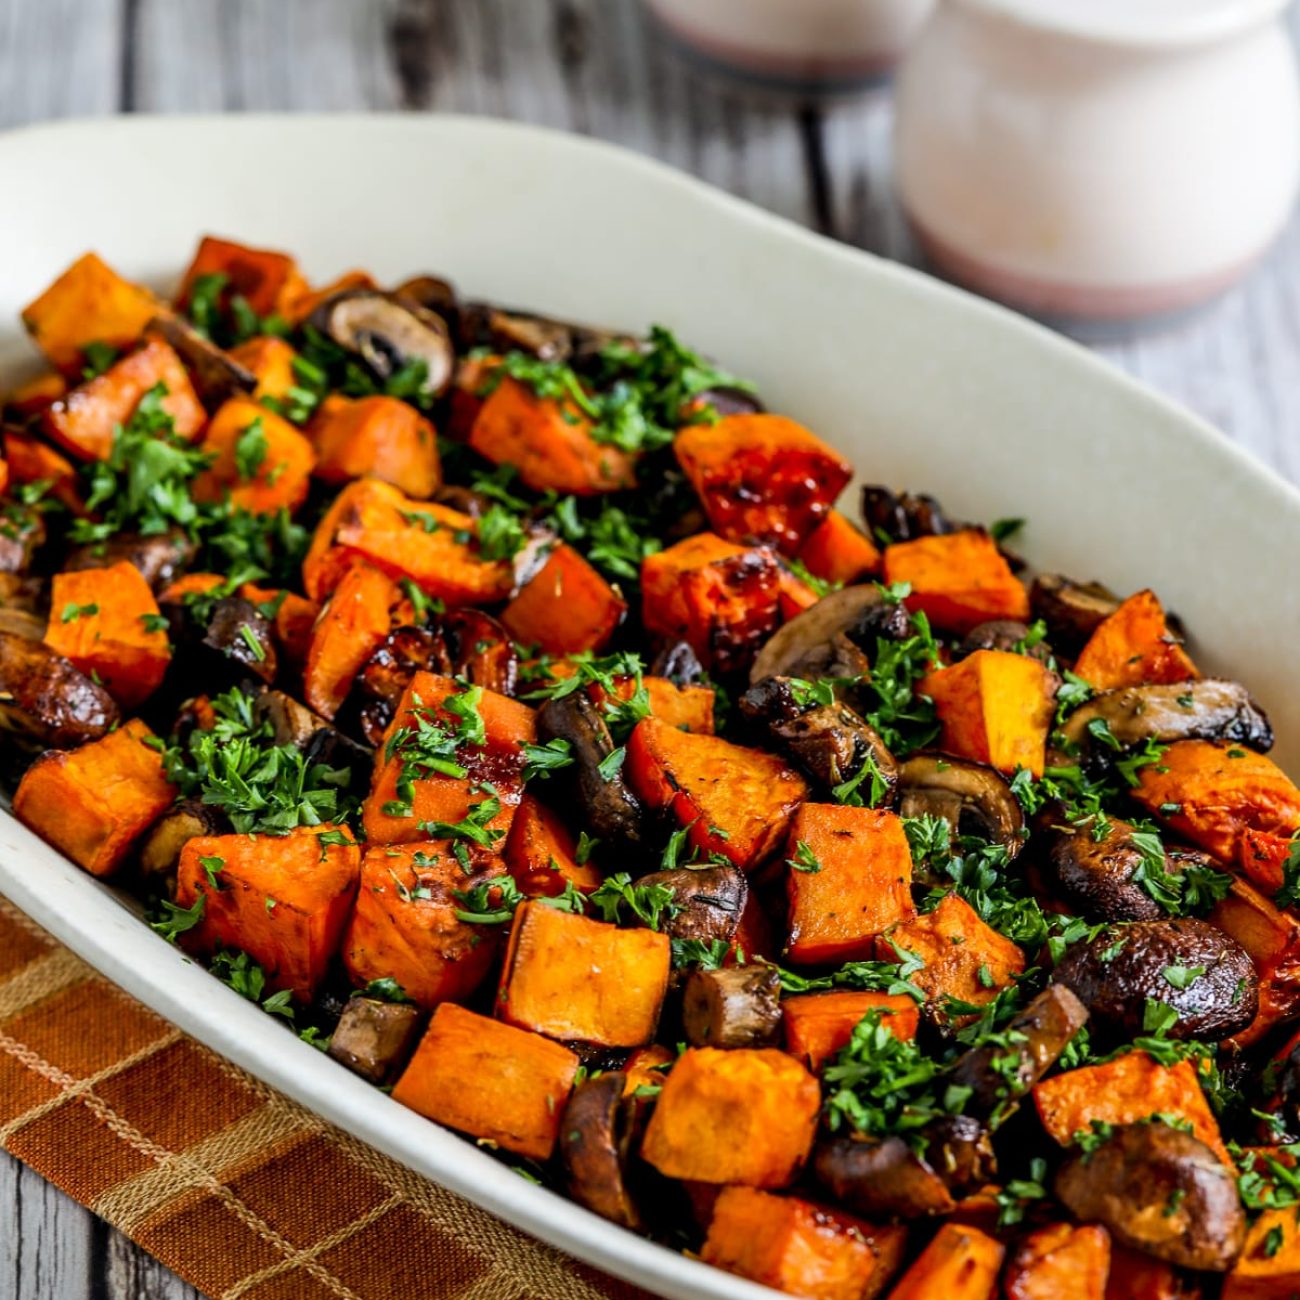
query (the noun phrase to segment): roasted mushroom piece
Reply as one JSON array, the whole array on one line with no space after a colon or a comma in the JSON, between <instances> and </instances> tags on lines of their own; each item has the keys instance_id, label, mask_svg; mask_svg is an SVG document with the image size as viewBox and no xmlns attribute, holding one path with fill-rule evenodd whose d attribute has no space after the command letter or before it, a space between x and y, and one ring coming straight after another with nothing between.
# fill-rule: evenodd
<instances>
[{"instance_id":1,"label":"roasted mushroom piece","mask_svg":"<svg viewBox=\"0 0 1300 1300\"><path fill-rule=\"evenodd\" d=\"M665 678L680 686L694 685L704 677L704 669L690 644L682 641L664 647L653 660L649 670L651 675Z\"/></svg>"},{"instance_id":2,"label":"roasted mushroom piece","mask_svg":"<svg viewBox=\"0 0 1300 1300\"><path fill-rule=\"evenodd\" d=\"M1003 845L1012 859L1020 852L1025 840L1024 818L1019 802L1006 781L994 769L949 755L928 751L913 755L900 765L898 778L899 812L903 817L936 816L945 819L954 835L970 835Z\"/></svg>"},{"instance_id":3,"label":"roasted mushroom piece","mask_svg":"<svg viewBox=\"0 0 1300 1300\"><path fill-rule=\"evenodd\" d=\"M580 370L587 363L598 359L599 352L609 344L618 343L631 348L639 347L639 341L632 336L544 316L517 308L500 306L483 302L469 302L461 305L458 324L458 339L463 349L485 346L500 352L521 351L547 361L566 361Z\"/></svg>"},{"instance_id":4,"label":"roasted mushroom piece","mask_svg":"<svg viewBox=\"0 0 1300 1300\"><path fill-rule=\"evenodd\" d=\"M861 494L862 515L869 535L881 541L902 542L922 537L951 533L960 526L948 519L938 502L926 494L896 493L881 485L864 485Z\"/></svg>"},{"instance_id":5,"label":"roasted mushroom piece","mask_svg":"<svg viewBox=\"0 0 1300 1300\"><path fill-rule=\"evenodd\" d=\"M1051 647L1044 638L1031 642L1031 629L1025 623L1014 620L992 620L981 624L971 630L958 645L954 658L961 659L980 650L1006 651L1023 653L1045 664L1051 664L1053 657Z\"/></svg>"},{"instance_id":6,"label":"roasted mushroom piece","mask_svg":"<svg viewBox=\"0 0 1300 1300\"><path fill-rule=\"evenodd\" d=\"M213 653L212 657L226 661L237 679L255 678L267 684L274 680L278 667L273 626L253 601L231 595L218 600L211 610L200 643Z\"/></svg>"},{"instance_id":7,"label":"roasted mushroom piece","mask_svg":"<svg viewBox=\"0 0 1300 1300\"><path fill-rule=\"evenodd\" d=\"M1197 918L1169 918L1108 927L1090 941L1074 944L1057 965L1053 980L1070 988L1087 1007L1095 1024L1128 1040L1151 1029L1143 1020L1149 1002L1159 1002L1173 1009L1178 1018L1162 1032L1176 1040L1220 1041L1248 1027L1258 1011L1259 981L1255 966L1244 948L1221 929Z\"/></svg>"},{"instance_id":8,"label":"roasted mushroom piece","mask_svg":"<svg viewBox=\"0 0 1300 1300\"><path fill-rule=\"evenodd\" d=\"M643 1105L635 1097L625 1097L626 1076L620 1071L610 1071L579 1082L570 1097L561 1122L559 1150L570 1195L582 1205L612 1222L636 1231L642 1227L642 1216L630 1190L628 1173L631 1151L642 1127Z\"/></svg>"},{"instance_id":9,"label":"roasted mushroom piece","mask_svg":"<svg viewBox=\"0 0 1300 1300\"><path fill-rule=\"evenodd\" d=\"M253 392L257 385L257 378L254 373L203 335L181 316L168 314L155 317L148 327L149 331L160 335L181 357L203 404L210 412L230 398Z\"/></svg>"},{"instance_id":10,"label":"roasted mushroom piece","mask_svg":"<svg viewBox=\"0 0 1300 1300\"><path fill-rule=\"evenodd\" d=\"M397 1003L359 995L348 999L331 1036L327 1054L373 1084L381 1086L392 1082L413 1051L423 1018L420 1008L409 1002Z\"/></svg>"},{"instance_id":11,"label":"roasted mushroom piece","mask_svg":"<svg viewBox=\"0 0 1300 1300\"><path fill-rule=\"evenodd\" d=\"M118 706L106 690L42 642L8 631L0 631L0 728L22 747L68 749L103 737L122 720Z\"/></svg>"},{"instance_id":12,"label":"roasted mushroom piece","mask_svg":"<svg viewBox=\"0 0 1300 1300\"><path fill-rule=\"evenodd\" d=\"M31 569L37 552L45 544L47 532L43 517L36 508L13 501L0 504L0 575L25 575Z\"/></svg>"},{"instance_id":13,"label":"roasted mushroom piece","mask_svg":"<svg viewBox=\"0 0 1300 1300\"><path fill-rule=\"evenodd\" d=\"M662 930L672 938L706 942L729 941L735 936L748 900L749 889L745 874L732 865L715 865L699 868L679 868L647 874L639 879L638 885L666 887L673 891L674 913L662 922Z\"/></svg>"},{"instance_id":14,"label":"roasted mushroom piece","mask_svg":"<svg viewBox=\"0 0 1300 1300\"><path fill-rule=\"evenodd\" d=\"M387 380L406 367L422 362L425 368L421 391L432 398L441 395L449 385L455 368L455 352L447 325L439 315L400 295L365 288L345 290L326 299L312 314L309 322L346 351L359 357L378 379Z\"/></svg>"},{"instance_id":15,"label":"roasted mushroom piece","mask_svg":"<svg viewBox=\"0 0 1300 1300\"><path fill-rule=\"evenodd\" d=\"M273 743L279 746L290 745L302 751L310 763L318 763L331 768L349 768L351 778L350 784L363 793L368 787L374 759L372 750L358 744L310 709L281 690L265 690L254 701L254 716L270 723Z\"/></svg>"},{"instance_id":16,"label":"roasted mushroom piece","mask_svg":"<svg viewBox=\"0 0 1300 1300\"><path fill-rule=\"evenodd\" d=\"M220 809L207 805L196 799L184 799L155 823L142 842L139 851L139 863L142 874L151 881L162 886L170 896L174 892L175 876L181 852L188 841L201 836L227 834L230 829L229 822Z\"/></svg>"},{"instance_id":17,"label":"roasted mushroom piece","mask_svg":"<svg viewBox=\"0 0 1300 1300\"><path fill-rule=\"evenodd\" d=\"M1094 1150L1073 1154L1058 1171L1053 1188L1058 1198L1081 1222L1101 1222L1120 1243L1178 1266L1202 1271L1225 1272L1234 1264L1244 1245L1246 1224L1234 1173L1217 1154L1191 1133L1157 1121L1119 1126Z\"/></svg>"},{"instance_id":18,"label":"roasted mushroom piece","mask_svg":"<svg viewBox=\"0 0 1300 1300\"><path fill-rule=\"evenodd\" d=\"M1049 639L1062 651L1073 656L1081 649L1099 625L1119 608L1121 601L1117 595L1097 582L1079 583L1058 574L1041 574L1034 579L1030 592L1031 613L1046 624Z\"/></svg>"},{"instance_id":19,"label":"roasted mushroom piece","mask_svg":"<svg viewBox=\"0 0 1300 1300\"><path fill-rule=\"evenodd\" d=\"M727 1049L767 1047L775 1042L781 1022L780 995L780 974L777 967L764 963L713 970L694 970L687 977L683 995L683 1025L687 1041L693 1046Z\"/></svg>"},{"instance_id":20,"label":"roasted mushroom piece","mask_svg":"<svg viewBox=\"0 0 1300 1300\"><path fill-rule=\"evenodd\" d=\"M183 573L194 558L197 547L183 530L174 529L158 534L121 533L103 541L85 544L70 550L62 567L68 571L97 569L125 561L135 566L155 593L161 592Z\"/></svg>"},{"instance_id":21,"label":"roasted mushroom piece","mask_svg":"<svg viewBox=\"0 0 1300 1300\"><path fill-rule=\"evenodd\" d=\"M423 275L406 279L392 291L399 297L413 301L421 307L436 314L443 319L454 333L459 309L458 297L454 286L444 278L430 275Z\"/></svg>"},{"instance_id":22,"label":"roasted mushroom piece","mask_svg":"<svg viewBox=\"0 0 1300 1300\"><path fill-rule=\"evenodd\" d=\"M846 649L832 644L840 635L849 638L865 621L874 633L878 631L870 621L883 606L882 613L910 622L906 610L896 602L890 603L876 584L865 584L845 588L831 593L781 626L765 643L755 659L749 677L751 685L773 676L795 676L807 678L845 674L819 670L819 664L827 664ZM859 671L866 672L866 661L859 651L862 667Z\"/></svg>"},{"instance_id":23,"label":"roasted mushroom piece","mask_svg":"<svg viewBox=\"0 0 1300 1300\"><path fill-rule=\"evenodd\" d=\"M924 1131L926 1142L924 1155L926 1163L934 1170L953 1194L959 1196L975 1192L993 1179L997 1171L996 1158L989 1133L981 1119L969 1114L961 1114L942 1117L931 1122Z\"/></svg>"}]
</instances>

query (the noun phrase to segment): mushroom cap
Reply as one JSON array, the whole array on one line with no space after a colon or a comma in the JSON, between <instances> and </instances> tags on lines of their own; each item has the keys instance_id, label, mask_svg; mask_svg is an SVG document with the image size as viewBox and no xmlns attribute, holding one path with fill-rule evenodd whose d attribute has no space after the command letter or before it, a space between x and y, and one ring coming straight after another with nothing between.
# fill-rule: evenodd
<instances>
[{"instance_id":1,"label":"mushroom cap","mask_svg":"<svg viewBox=\"0 0 1300 1300\"><path fill-rule=\"evenodd\" d=\"M456 363L454 346L446 322L438 314L399 294L364 288L345 290L328 298L313 312L309 322L342 348L358 356L376 376L385 380L413 362L423 361L427 367L422 390L430 396L440 396L451 383Z\"/></svg>"}]
</instances>

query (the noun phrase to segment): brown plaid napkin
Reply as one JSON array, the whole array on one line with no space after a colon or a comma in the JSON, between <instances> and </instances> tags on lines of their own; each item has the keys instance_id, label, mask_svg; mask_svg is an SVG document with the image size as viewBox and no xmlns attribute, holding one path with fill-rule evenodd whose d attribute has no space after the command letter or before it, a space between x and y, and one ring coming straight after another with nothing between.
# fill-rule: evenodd
<instances>
[{"instance_id":1,"label":"brown plaid napkin","mask_svg":"<svg viewBox=\"0 0 1300 1300\"><path fill-rule=\"evenodd\" d=\"M201 1046L110 984L0 898L0 1145L132 1239L201 1291L220 1300L415 1300L648 1300L645 1292L604 1275L525 1235L336 1129Z\"/></svg>"}]
</instances>

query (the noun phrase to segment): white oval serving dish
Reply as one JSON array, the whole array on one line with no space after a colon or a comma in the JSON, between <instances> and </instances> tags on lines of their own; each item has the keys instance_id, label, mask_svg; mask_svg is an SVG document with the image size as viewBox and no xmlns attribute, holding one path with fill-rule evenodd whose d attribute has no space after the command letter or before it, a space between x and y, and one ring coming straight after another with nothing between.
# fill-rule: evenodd
<instances>
[{"instance_id":1,"label":"white oval serving dish","mask_svg":"<svg viewBox=\"0 0 1300 1300\"><path fill-rule=\"evenodd\" d=\"M1020 547L1039 566L1105 580L1123 592L1151 584L1190 627L1198 663L1244 680L1274 717L1283 767L1300 776L1300 692L1293 686L1300 621L1300 494L1206 425L1038 326L916 273L834 244L631 153L569 136L477 119L343 116L124 119L42 127L0 137L0 171L8 199L0 208L0 377L11 378L30 355L16 312L82 250L93 247L122 272L169 285L205 230L293 251L317 279L362 264L387 281L425 270L448 273L465 291L630 329L661 321L738 373L756 378L772 408L795 415L852 456L863 478L931 490L959 517L1028 516ZM119 898L0 812L0 891L108 977L192 1035L313 1110L414 1169L569 1253L665 1296L740 1299L774 1294L631 1235L517 1176L462 1140L409 1112L294 1037L143 927Z\"/></svg>"}]
</instances>

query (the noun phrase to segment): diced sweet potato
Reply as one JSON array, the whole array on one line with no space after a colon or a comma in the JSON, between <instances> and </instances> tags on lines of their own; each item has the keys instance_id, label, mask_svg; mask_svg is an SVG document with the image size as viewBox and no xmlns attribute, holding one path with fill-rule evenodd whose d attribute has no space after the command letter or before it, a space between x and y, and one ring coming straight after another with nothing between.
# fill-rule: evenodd
<instances>
[{"instance_id":1,"label":"diced sweet potato","mask_svg":"<svg viewBox=\"0 0 1300 1300\"><path fill-rule=\"evenodd\" d=\"M1199 676L1193 663L1169 630L1163 608L1152 591L1144 590L1131 596L1097 627L1079 655L1074 667L1075 673L1097 690L1107 690L1148 683L1174 683Z\"/></svg>"},{"instance_id":2,"label":"diced sweet potato","mask_svg":"<svg viewBox=\"0 0 1300 1300\"><path fill-rule=\"evenodd\" d=\"M524 485L538 491L553 490L561 494L592 495L636 487L635 457L615 446L598 442L592 435L592 423L573 402L539 397L523 384L507 376L489 378L487 382L498 384L478 410L468 437L471 448L494 464L515 466Z\"/></svg>"},{"instance_id":3,"label":"diced sweet potato","mask_svg":"<svg viewBox=\"0 0 1300 1300\"><path fill-rule=\"evenodd\" d=\"M306 594L319 601L333 589L348 566L359 557L397 578L407 578L428 595L453 606L490 603L507 597L514 580L508 563L481 559L475 543L476 522L469 516L434 503L411 500L391 485L372 479L361 479L343 489L317 526L303 569Z\"/></svg>"},{"instance_id":4,"label":"diced sweet potato","mask_svg":"<svg viewBox=\"0 0 1300 1300\"><path fill-rule=\"evenodd\" d=\"M593 864L577 862L574 839L558 815L531 794L526 793L520 798L503 851L506 866L521 892L529 898L558 896L570 884L582 892L590 893L600 885L603 875Z\"/></svg>"},{"instance_id":5,"label":"diced sweet potato","mask_svg":"<svg viewBox=\"0 0 1300 1300\"><path fill-rule=\"evenodd\" d=\"M38 415L54 401L64 396L68 390L68 381L57 371L52 370L40 374L28 380L6 394L2 404L6 411L24 418Z\"/></svg>"},{"instance_id":6,"label":"diced sweet potato","mask_svg":"<svg viewBox=\"0 0 1300 1300\"><path fill-rule=\"evenodd\" d=\"M289 661L298 666L305 664L311 644L313 629L320 612L319 606L314 602L291 591L263 588L246 582L239 590L239 596L249 600L271 615L278 645Z\"/></svg>"},{"instance_id":7,"label":"diced sweet potato","mask_svg":"<svg viewBox=\"0 0 1300 1300\"><path fill-rule=\"evenodd\" d=\"M745 667L765 639L776 629L780 616L780 569L774 555L764 547L745 547L728 542L710 533L695 535L645 559L642 565L643 620L647 631L668 641L687 641L703 665L726 671Z\"/></svg>"},{"instance_id":8,"label":"diced sweet potato","mask_svg":"<svg viewBox=\"0 0 1300 1300\"><path fill-rule=\"evenodd\" d=\"M399 845L370 846L362 859L356 903L343 941L342 958L353 983L362 988L372 980L392 978L413 1001L428 1010L445 1001L469 998L487 976L498 950L501 927L468 923L455 914L466 909L453 891L465 892L503 872L500 860L487 854L471 859L472 874L468 874L443 841L425 841Z\"/></svg>"},{"instance_id":9,"label":"diced sweet potato","mask_svg":"<svg viewBox=\"0 0 1300 1300\"><path fill-rule=\"evenodd\" d=\"M878 572L881 564L881 554L870 538L838 511L831 510L799 549L798 558L810 573L827 582L850 585Z\"/></svg>"},{"instance_id":10,"label":"diced sweet potato","mask_svg":"<svg viewBox=\"0 0 1300 1300\"><path fill-rule=\"evenodd\" d=\"M15 815L80 866L97 876L108 876L118 868L135 843L176 799L177 791L164 777L160 753L147 742L153 735L144 723L134 718L107 735L74 751L46 751L25 773L12 801Z\"/></svg>"},{"instance_id":11,"label":"diced sweet potato","mask_svg":"<svg viewBox=\"0 0 1300 1300\"><path fill-rule=\"evenodd\" d=\"M1054 677L1043 663L1029 656L998 650L979 650L951 666L928 673L918 684L917 691L933 699L942 729L939 746L949 753L997 768L1007 774L1022 766L1038 778L1043 774L1046 742L1054 711Z\"/></svg>"},{"instance_id":12,"label":"diced sweet potato","mask_svg":"<svg viewBox=\"0 0 1300 1300\"><path fill-rule=\"evenodd\" d=\"M1187 739L1168 746L1158 763L1138 769L1139 782L1131 797L1176 833L1228 863L1234 860L1241 835L1247 828L1288 837L1300 828L1300 789L1267 757L1234 745Z\"/></svg>"},{"instance_id":13,"label":"diced sweet potato","mask_svg":"<svg viewBox=\"0 0 1300 1300\"><path fill-rule=\"evenodd\" d=\"M1248 880L1268 896L1275 895L1285 882L1284 866L1296 850L1297 838L1246 828L1237 843L1236 864Z\"/></svg>"},{"instance_id":14,"label":"diced sweet potato","mask_svg":"<svg viewBox=\"0 0 1300 1300\"><path fill-rule=\"evenodd\" d=\"M80 377L83 348L92 343L103 343L121 350L135 341L158 311L158 302L147 289L123 279L92 252L81 257L21 312L23 321L36 343L55 366L70 377Z\"/></svg>"},{"instance_id":15,"label":"diced sweet potato","mask_svg":"<svg viewBox=\"0 0 1300 1300\"><path fill-rule=\"evenodd\" d=\"M1049 1136L1063 1146L1069 1145L1078 1133L1091 1133L1093 1121L1118 1126L1139 1122L1157 1113L1174 1115L1189 1123L1195 1136L1231 1165L1216 1122L1199 1082L1194 1064L1186 1059L1171 1066L1159 1065L1143 1051L1130 1051L1104 1064L1079 1068L1042 1080L1031 1091L1041 1121Z\"/></svg>"},{"instance_id":16,"label":"diced sweet potato","mask_svg":"<svg viewBox=\"0 0 1300 1300\"><path fill-rule=\"evenodd\" d=\"M558 1039L612 1048L640 1046L654 1037L672 963L668 937L650 929L625 929L533 901L520 904L515 913L497 997L496 1014L506 1022Z\"/></svg>"},{"instance_id":17,"label":"diced sweet potato","mask_svg":"<svg viewBox=\"0 0 1300 1300\"><path fill-rule=\"evenodd\" d=\"M36 438L19 430L6 428L3 437L4 453L12 481L19 484L48 481L50 495L75 515L84 514L85 509L74 464L58 451Z\"/></svg>"},{"instance_id":18,"label":"diced sweet potato","mask_svg":"<svg viewBox=\"0 0 1300 1300\"><path fill-rule=\"evenodd\" d=\"M884 583L910 583L911 593L905 602L909 609L923 611L935 627L943 631L963 635L982 622L999 619L1027 620L1030 614L1028 595L991 538L981 530L970 529L948 534L922 537L886 547L883 560Z\"/></svg>"},{"instance_id":19,"label":"diced sweet potato","mask_svg":"<svg viewBox=\"0 0 1300 1300\"><path fill-rule=\"evenodd\" d=\"M1206 919L1230 935L1250 956L1259 978L1259 1009L1252 1024L1229 1040L1229 1046L1244 1048L1252 1045L1276 1026L1294 1018L1300 1008L1300 919L1292 909L1280 910L1257 889L1244 880L1235 879L1227 895L1214 908Z\"/></svg>"},{"instance_id":20,"label":"diced sweet potato","mask_svg":"<svg viewBox=\"0 0 1300 1300\"><path fill-rule=\"evenodd\" d=\"M679 730L706 735L714 734L714 689L702 686L679 686L668 678L646 675L640 680L645 689L650 715ZM632 677L621 677L614 680L612 693L617 699L630 700L636 691L636 680ZM604 704L610 694L597 682L588 687L592 700L599 706Z\"/></svg>"},{"instance_id":21,"label":"diced sweet potato","mask_svg":"<svg viewBox=\"0 0 1300 1300\"><path fill-rule=\"evenodd\" d=\"M640 1088L651 1088L657 1090L661 1087L666 1076L665 1068L676 1062L677 1053L661 1044L654 1043L633 1051L622 1066L625 1080L624 1096L634 1096Z\"/></svg>"},{"instance_id":22,"label":"diced sweet potato","mask_svg":"<svg viewBox=\"0 0 1300 1300\"><path fill-rule=\"evenodd\" d=\"M312 1000L340 943L357 890L362 851L339 826L321 825L294 829L283 836L261 835L204 836L189 840L182 849L177 876L177 904L184 909L193 906L201 895L206 898L201 922L183 935L183 947L208 956L219 949L242 949L265 970L268 990L288 990L304 1004Z\"/></svg>"},{"instance_id":23,"label":"diced sweet potato","mask_svg":"<svg viewBox=\"0 0 1300 1300\"><path fill-rule=\"evenodd\" d=\"M1199 1300L1201 1291L1170 1264L1112 1242L1110 1267L1104 1300ZM1262 1295L1250 1300L1266 1300ZM1239 1295L1238 1300L1247 1300Z\"/></svg>"},{"instance_id":24,"label":"diced sweet potato","mask_svg":"<svg viewBox=\"0 0 1300 1300\"><path fill-rule=\"evenodd\" d=\"M861 807L804 803L794 814L787 837L788 957L795 963L828 964L871 957L877 935L916 914L911 895L912 857L901 819L891 812Z\"/></svg>"},{"instance_id":25,"label":"diced sweet potato","mask_svg":"<svg viewBox=\"0 0 1300 1300\"><path fill-rule=\"evenodd\" d=\"M1293 1207L1266 1209L1251 1223L1241 1255L1223 1282L1220 1300L1289 1300L1300 1293L1300 1222ZM1295 1169L1295 1157L1282 1148L1255 1148L1250 1151L1241 1167L1261 1175L1269 1185L1275 1185L1277 1180L1271 1167L1272 1161L1286 1169Z\"/></svg>"},{"instance_id":26,"label":"diced sweet potato","mask_svg":"<svg viewBox=\"0 0 1300 1300\"><path fill-rule=\"evenodd\" d=\"M1066 1223L1053 1223L1031 1232L1019 1245L1009 1262L1005 1286L1007 1300L1104 1300L1110 1261L1110 1237L1105 1228L1098 1225L1077 1226Z\"/></svg>"},{"instance_id":27,"label":"diced sweet potato","mask_svg":"<svg viewBox=\"0 0 1300 1300\"><path fill-rule=\"evenodd\" d=\"M392 1091L394 1099L437 1122L526 1157L546 1162L554 1150L563 1113L580 1064L577 1054L549 1039L473 1013L451 1002L439 1005L415 1054Z\"/></svg>"},{"instance_id":28,"label":"diced sweet potato","mask_svg":"<svg viewBox=\"0 0 1300 1300\"><path fill-rule=\"evenodd\" d=\"M602 649L624 618L628 604L574 548L560 542L551 550L540 570L517 593L501 613L501 621L516 641L523 645L536 647L544 654L565 655Z\"/></svg>"},{"instance_id":29,"label":"diced sweet potato","mask_svg":"<svg viewBox=\"0 0 1300 1300\"><path fill-rule=\"evenodd\" d=\"M356 675L392 630L392 612L401 600L400 590L387 575L365 563L353 564L326 603L312 628L304 675L305 702L324 718L333 719L344 702Z\"/></svg>"},{"instance_id":30,"label":"diced sweet potato","mask_svg":"<svg viewBox=\"0 0 1300 1300\"><path fill-rule=\"evenodd\" d=\"M229 355L253 374L257 381L250 397L259 404L265 397L279 400L288 396L290 389L298 385L298 378L294 370L295 351L285 340L271 336L257 336L231 348Z\"/></svg>"},{"instance_id":31,"label":"diced sweet potato","mask_svg":"<svg viewBox=\"0 0 1300 1300\"><path fill-rule=\"evenodd\" d=\"M821 521L852 476L852 467L842 456L807 429L787 417L765 413L740 413L723 417L714 423L688 425L679 431L673 444L677 459L700 498L714 533L733 541L761 541L793 556Z\"/></svg>"},{"instance_id":32,"label":"diced sweet potato","mask_svg":"<svg viewBox=\"0 0 1300 1300\"><path fill-rule=\"evenodd\" d=\"M667 1177L717 1184L739 1184L762 1188L781 1188L793 1183L811 1148L820 1107L820 1090L814 1077L792 1057L772 1049L697 1049L689 1049L678 1058L665 1082L643 1140L642 1157Z\"/></svg>"},{"instance_id":33,"label":"diced sweet potato","mask_svg":"<svg viewBox=\"0 0 1300 1300\"><path fill-rule=\"evenodd\" d=\"M783 999L782 1006L786 1050L818 1074L827 1061L849 1043L855 1026L870 1012L876 1010L884 1013L881 1024L898 1038L911 1041L915 1036L919 1019L916 1002L909 996L867 992L832 991L820 993L804 994Z\"/></svg>"},{"instance_id":34,"label":"diced sweet potato","mask_svg":"<svg viewBox=\"0 0 1300 1300\"><path fill-rule=\"evenodd\" d=\"M705 856L717 852L746 872L759 865L782 843L791 815L808 793L806 782L773 754L740 746L716 737L683 732L653 716L637 724L627 746L626 775L636 795L651 808L669 810L679 826L689 828L689 840Z\"/></svg>"},{"instance_id":35,"label":"diced sweet potato","mask_svg":"<svg viewBox=\"0 0 1300 1300\"><path fill-rule=\"evenodd\" d=\"M956 894L947 894L933 911L906 921L876 940L877 958L889 961L897 960L898 951L914 954L926 964L908 978L926 993L937 1014L946 1017L945 1004L948 998L979 1005L990 1001L1026 968L1023 955L1016 945L982 921L974 909Z\"/></svg>"},{"instance_id":36,"label":"diced sweet potato","mask_svg":"<svg viewBox=\"0 0 1300 1300\"><path fill-rule=\"evenodd\" d=\"M184 277L178 298L179 306L187 307L196 281L202 277L218 274L228 277L220 297L223 308L228 306L232 296L241 296L258 316L288 313L294 302L307 291L307 286L293 258L283 253L253 248L212 236L204 236Z\"/></svg>"},{"instance_id":37,"label":"diced sweet potato","mask_svg":"<svg viewBox=\"0 0 1300 1300\"><path fill-rule=\"evenodd\" d=\"M367 475L391 483L410 497L424 499L433 496L441 482L441 471L434 426L410 404L398 398L379 395L360 398L332 395L318 408L306 430L317 452L316 476L326 483L338 484Z\"/></svg>"},{"instance_id":38,"label":"diced sweet potato","mask_svg":"<svg viewBox=\"0 0 1300 1300\"><path fill-rule=\"evenodd\" d=\"M102 373L70 390L66 396L52 403L44 412L41 421L45 433L72 454L83 459L106 460L113 449L116 427L128 422L143 397L159 383L168 391L160 407L172 417L175 434L183 439L194 439L208 419L178 355L166 342L152 338Z\"/></svg>"},{"instance_id":39,"label":"diced sweet potato","mask_svg":"<svg viewBox=\"0 0 1300 1300\"><path fill-rule=\"evenodd\" d=\"M817 603L819 597L817 593L809 584L782 565L780 570L779 587L779 605L782 623L787 622Z\"/></svg>"},{"instance_id":40,"label":"diced sweet potato","mask_svg":"<svg viewBox=\"0 0 1300 1300\"><path fill-rule=\"evenodd\" d=\"M51 616L44 642L75 664L87 677L95 673L125 711L133 711L160 686L169 664L171 652L159 607L146 580L132 563L123 561L106 568L78 570L54 575L51 588Z\"/></svg>"},{"instance_id":41,"label":"diced sweet potato","mask_svg":"<svg viewBox=\"0 0 1300 1300\"><path fill-rule=\"evenodd\" d=\"M197 501L219 501L228 493L231 504L257 514L270 514L284 508L293 513L305 501L316 456L309 441L292 424L257 402L245 397L231 398L216 411L206 433L202 449L214 457L213 464L194 481L192 492Z\"/></svg>"},{"instance_id":42,"label":"diced sweet potato","mask_svg":"<svg viewBox=\"0 0 1300 1300\"><path fill-rule=\"evenodd\" d=\"M865 1300L878 1295L901 1263L907 1232L901 1225L877 1227L843 1213L798 1198L781 1196L744 1186L726 1187L717 1198L701 1258L707 1263L790 1295L815 1300Z\"/></svg>"},{"instance_id":43,"label":"diced sweet potato","mask_svg":"<svg viewBox=\"0 0 1300 1300\"><path fill-rule=\"evenodd\" d=\"M1005 1250L1000 1242L975 1228L954 1223L947 1223L940 1227L934 1238L903 1276L890 1294L889 1300L993 1300L997 1292L997 1281Z\"/></svg>"}]
</instances>

